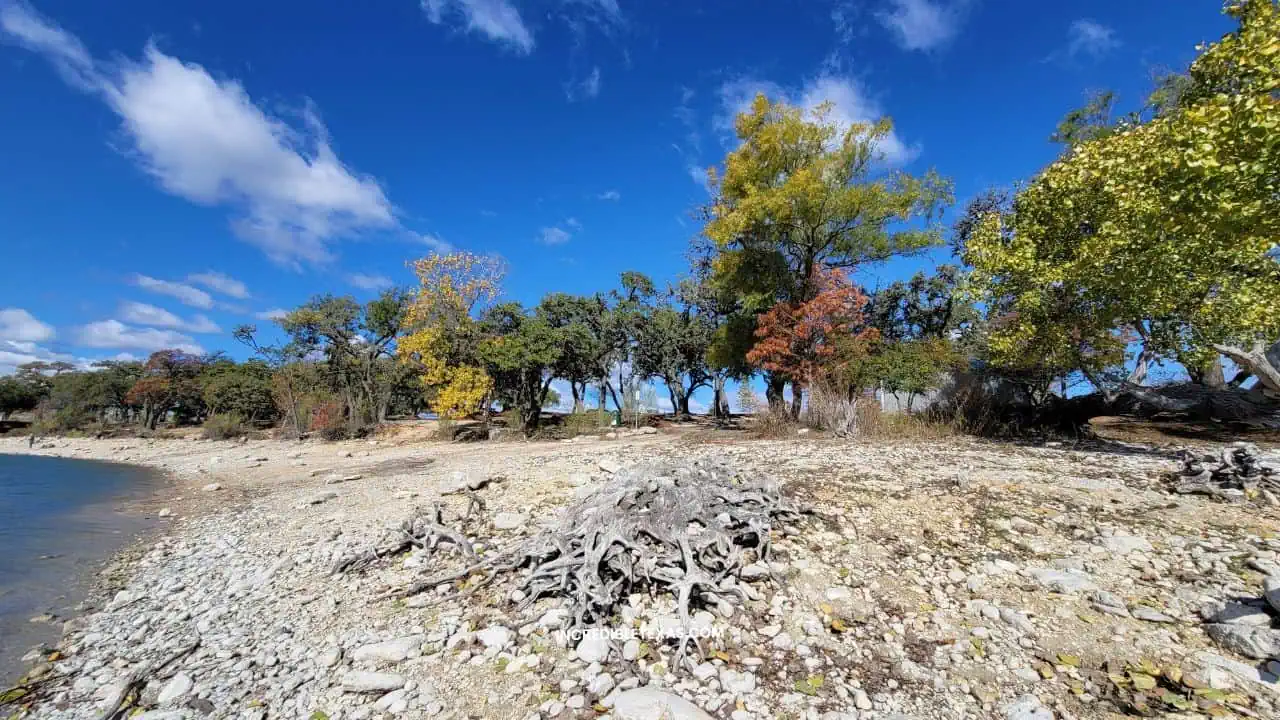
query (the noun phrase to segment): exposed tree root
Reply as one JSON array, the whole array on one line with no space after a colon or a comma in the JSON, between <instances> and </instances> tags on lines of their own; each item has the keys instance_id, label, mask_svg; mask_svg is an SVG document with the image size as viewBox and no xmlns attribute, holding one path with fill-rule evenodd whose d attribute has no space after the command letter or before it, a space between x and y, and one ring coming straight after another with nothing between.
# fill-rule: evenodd
<instances>
[{"instance_id":1,"label":"exposed tree root","mask_svg":"<svg viewBox=\"0 0 1280 720\"><path fill-rule=\"evenodd\" d=\"M1274 504L1280 494L1280 471L1262 462L1258 447L1247 443L1236 443L1215 454L1197 454L1184 449L1181 454L1183 466L1178 472L1169 474L1166 480L1174 492L1182 494L1203 494L1227 500L1236 500L1262 498Z\"/></svg>"},{"instance_id":2,"label":"exposed tree root","mask_svg":"<svg viewBox=\"0 0 1280 720\"><path fill-rule=\"evenodd\" d=\"M486 586L500 576L520 570L521 610L543 597L565 598L569 615L565 628L571 637L584 630L600 627L614 617L631 593L668 593L674 596L683 630L679 640L677 667L684 662L687 645L696 646L690 629L691 608L740 605L748 599L740 585L742 569L753 562L768 560L773 535L781 524L797 521L813 513L783 497L774 483L745 482L738 472L722 464L698 463L690 465L658 464L635 467L618 472L591 494L557 513L557 521L511 547L457 569L424 578L388 593L387 597L404 598L475 576L470 589ZM381 558L416 546L431 549L447 540L473 558L469 542L442 525L439 507L427 519L417 516L402 526L403 536L352 561L339 563L338 572L363 568Z\"/></svg>"}]
</instances>

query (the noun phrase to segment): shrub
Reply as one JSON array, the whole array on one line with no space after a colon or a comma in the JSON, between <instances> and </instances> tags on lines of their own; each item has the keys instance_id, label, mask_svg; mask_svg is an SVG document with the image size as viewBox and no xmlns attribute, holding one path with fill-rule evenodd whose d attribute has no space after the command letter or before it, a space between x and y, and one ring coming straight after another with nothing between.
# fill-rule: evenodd
<instances>
[{"instance_id":1,"label":"shrub","mask_svg":"<svg viewBox=\"0 0 1280 720\"><path fill-rule=\"evenodd\" d=\"M563 425L566 436L571 437L588 434L596 434L611 427L613 417L610 414L598 411L588 411L570 414L563 417Z\"/></svg>"},{"instance_id":2,"label":"shrub","mask_svg":"<svg viewBox=\"0 0 1280 720\"><path fill-rule=\"evenodd\" d=\"M246 434L248 429L240 415L236 413L223 413L211 415L204 423L201 435L206 440L228 440L237 438Z\"/></svg>"},{"instance_id":3,"label":"shrub","mask_svg":"<svg viewBox=\"0 0 1280 720\"><path fill-rule=\"evenodd\" d=\"M308 426L311 431L316 433L323 439L333 441L346 439L352 435L345 413L345 406L337 400L327 400L312 408Z\"/></svg>"},{"instance_id":4,"label":"shrub","mask_svg":"<svg viewBox=\"0 0 1280 720\"><path fill-rule=\"evenodd\" d=\"M865 419L868 414L879 414L879 405L858 394L852 397L847 393L835 391L823 385L816 385L811 389L804 415L805 424L813 428L829 432L839 437L851 438L859 436L859 432L866 424Z\"/></svg>"}]
</instances>

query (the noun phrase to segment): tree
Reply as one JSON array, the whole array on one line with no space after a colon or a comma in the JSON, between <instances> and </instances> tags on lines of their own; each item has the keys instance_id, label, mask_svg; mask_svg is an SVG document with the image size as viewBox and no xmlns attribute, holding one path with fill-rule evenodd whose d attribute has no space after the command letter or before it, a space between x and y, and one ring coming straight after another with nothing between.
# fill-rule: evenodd
<instances>
[{"instance_id":1,"label":"tree","mask_svg":"<svg viewBox=\"0 0 1280 720\"><path fill-rule=\"evenodd\" d=\"M713 281L739 297L745 312L759 315L782 303L794 309L816 298L823 269L846 269L939 244L942 232L936 222L938 211L952 199L951 184L932 171L919 176L884 169L880 146L893 127L886 117L874 123L854 123L843 129L832 119L829 103L808 112L761 96L756 97L750 109L736 117L735 128L741 144L726 157L723 171L708 173L714 199L705 209L706 223L702 232L715 246ZM791 378L773 371L766 392L772 405L781 404L781 383Z\"/></svg>"},{"instance_id":2,"label":"tree","mask_svg":"<svg viewBox=\"0 0 1280 720\"><path fill-rule=\"evenodd\" d=\"M205 408L198 379L206 364L204 358L179 350L161 350L151 354L142 368L141 376L126 394L125 401L142 409L141 423L149 430L154 430L159 421L172 412L179 422L198 420L204 414Z\"/></svg>"},{"instance_id":3,"label":"tree","mask_svg":"<svg viewBox=\"0 0 1280 720\"><path fill-rule=\"evenodd\" d=\"M478 354L494 384L495 393L505 408L515 408L519 414L522 428L528 434L539 428L542 409L546 403L554 375L552 369L559 359L563 335L537 315L526 311L519 303L509 302L492 307L482 319L483 337Z\"/></svg>"},{"instance_id":4,"label":"tree","mask_svg":"<svg viewBox=\"0 0 1280 720\"><path fill-rule=\"evenodd\" d=\"M791 378L797 393L820 377L836 354L837 343L846 338L860 340L872 339L877 335L875 329L865 327L862 310L868 300L848 279L843 270L819 269L809 284L816 290L814 296L809 301L780 303L760 316L756 332L757 342L746 355L749 361L767 370ZM798 416L798 403L791 412Z\"/></svg>"},{"instance_id":5,"label":"tree","mask_svg":"<svg viewBox=\"0 0 1280 720\"><path fill-rule=\"evenodd\" d=\"M202 398L211 414L232 414L250 423L273 423L279 416L275 401L271 368L264 360L251 359L242 364L226 361L212 364L201 376Z\"/></svg>"},{"instance_id":6,"label":"tree","mask_svg":"<svg viewBox=\"0 0 1280 720\"><path fill-rule=\"evenodd\" d=\"M888 392L907 395L906 407L910 409L916 397L937 389L942 386L947 374L955 368L960 359L949 341L934 337L882 344L872 361L875 367L876 380L882 389Z\"/></svg>"},{"instance_id":7,"label":"tree","mask_svg":"<svg viewBox=\"0 0 1280 720\"><path fill-rule=\"evenodd\" d=\"M910 280L895 282L873 294L867 308L868 324L877 329L882 340L894 342L930 338L949 338L970 326L977 318L977 311L959 289L963 276L959 267L954 265L940 265L932 276L917 272Z\"/></svg>"},{"instance_id":8,"label":"tree","mask_svg":"<svg viewBox=\"0 0 1280 720\"><path fill-rule=\"evenodd\" d=\"M711 384L713 378L706 360L707 351L716 330L716 319L699 306L695 284L686 282L663 295L638 324L633 359L635 371L642 377L661 379L668 389L673 411L678 416L690 416L690 399L696 390ZM722 399L718 394L714 404L719 405Z\"/></svg>"},{"instance_id":9,"label":"tree","mask_svg":"<svg viewBox=\"0 0 1280 720\"><path fill-rule=\"evenodd\" d=\"M413 372L431 406L444 418L460 418L482 409L487 411L494 383L479 364L480 331L475 314L499 295L505 270L501 262L495 258L463 252L446 254L433 254L412 263L419 284L407 309L405 325L410 332L399 340L396 355L401 364Z\"/></svg>"},{"instance_id":10,"label":"tree","mask_svg":"<svg viewBox=\"0 0 1280 720\"><path fill-rule=\"evenodd\" d=\"M13 412L26 412L34 409L42 397L40 388L33 384L26 382L12 376L0 377L0 420L7 420Z\"/></svg>"},{"instance_id":11,"label":"tree","mask_svg":"<svg viewBox=\"0 0 1280 720\"><path fill-rule=\"evenodd\" d=\"M351 297L318 296L291 312L279 321L280 326L290 337L292 345L302 357L324 356L333 389L343 398L347 420L353 429L384 422L396 384L402 381L403 370L393 361L396 339L405 323L409 297L404 291L392 289L362 306Z\"/></svg>"},{"instance_id":12,"label":"tree","mask_svg":"<svg viewBox=\"0 0 1280 720\"><path fill-rule=\"evenodd\" d=\"M1019 192L1007 212L987 212L967 242L965 253L984 301L995 303L1018 320L990 330L992 352L1007 359L1045 352L1044 338L1066 338L1066 344L1098 346L1109 336L1113 345L1132 337L1140 344L1133 375L1119 389L1140 393L1141 375L1151 360L1166 356L1198 369L1221 353L1257 377L1259 390L1280 398L1280 266L1275 257L1280 228L1280 20L1280 7L1272 0L1234 0L1225 11L1239 22L1237 29L1200 51L1185 80L1167 84L1156 98L1159 111L1078 143ZM1049 345L1059 351L1062 340Z\"/></svg>"},{"instance_id":13,"label":"tree","mask_svg":"<svg viewBox=\"0 0 1280 720\"><path fill-rule=\"evenodd\" d=\"M610 375L608 361L614 348L610 336L610 310L604 296L575 296L562 293L551 293L544 297L536 310L537 315L551 327L559 331L562 336L561 352L553 371L555 375L569 383L574 413L584 411L587 388L593 382L602 385Z\"/></svg>"}]
</instances>

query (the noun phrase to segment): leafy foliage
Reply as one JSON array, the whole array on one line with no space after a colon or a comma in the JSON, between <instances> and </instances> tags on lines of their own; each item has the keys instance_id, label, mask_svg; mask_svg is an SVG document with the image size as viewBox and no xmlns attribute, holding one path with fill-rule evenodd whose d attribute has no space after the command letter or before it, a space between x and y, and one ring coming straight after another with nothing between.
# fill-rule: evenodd
<instances>
[{"instance_id":1,"label":"leafy foliage","mask_svg":"<svg viewBox=\"0 0 1280 720\"><path fill-rule=\"evenodd\" d=\"M1260 347L1280 339L1280 266L1275 256L1280 229L1280 9L1272 0L1239 0L1226 6L1239 28L1205 48L1192 64L1186 81L1158 95L1159 113L1144 121L1128 122L1077 144L1019 192L1008 209L986 213L967 240L964 257L972 266L981 297L1008 320L992 327L989 338L993 358L1008 364L1025 357L1056 358L1047 365L1076 366L1117 362L1131 334L1141 339L1146 349L1197 367L1220 352L1248 366L1269 390L1280 393L1280 373L1261 357Z\"/></svg>"},{"instance_id":2,"label":"leafy foliage","mask_svg":"<svg viewBox=\"0 0 1280 720\"><path fill-rule=\"evenodd\" d=\"M810 282L816 292L810 301L780 303L760 316L756 333L757 341L748 354L748 360L767 370L781 374L807 386L823 373L836 353L836 343L845 338L869 339L875 337L877 331L864 325L863 309L867 301L866 296L854 286L841 270L819 270Z\"/></svg>"}]
</instances>

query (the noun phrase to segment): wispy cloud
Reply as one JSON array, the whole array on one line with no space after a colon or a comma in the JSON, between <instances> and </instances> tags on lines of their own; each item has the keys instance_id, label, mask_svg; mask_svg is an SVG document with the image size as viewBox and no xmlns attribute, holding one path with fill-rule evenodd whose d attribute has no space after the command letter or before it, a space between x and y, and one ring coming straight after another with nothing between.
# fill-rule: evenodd
<instances>
[{"instance_id":1,"label":"wispy cloud","mask_svg":"<svg viewBox=\"0 0 1280 720\"><path fill-rule=\"evenodd\" d=\"M162 308L144 303L127 301L121 303L119 317L122 321L139 325L174 329L195 334L209 334L222 332L219 326L205 315L197 314L189 319L184 319Z\"/></svg>"},{"instance_id":2,"label":"wispy cloud","mask_svg":"<svg viewBox=\"0 0 1280 720\"><path fill-rule=\"evenodd\" d=\"M0 340L27 343L35 343L44 342L53 338L56 334L53 327L40 321L25 309L17 308L5 308L0 310Z\"/></svg>"},{"instance_id":3,"label":"wispy cloud","mask_svg":"<svg viewBox=\"0 0 1280 720\"><path fill-rule=\"evenodd\" d=\"M524 54L531 53L535 46L535 41L532 33L524 22L515 6L505 0L421 0L421 6L429 21L435 24L452 24L461 22L467 32L475 32Z\"/></svg>"},{"instance_id":4,"label":"wispy cloud","mask_svg":"<svg viewBox=\"0 0 1280 720\"><path fill-rule=\"evenodd\" d=\"M538 241L545 245L552 246L561 245L567 243L571 238L571 234L567 231L558 227L546 227L541 229Z\"/></svg>"},{"instance_id":5,"label":"wispy cloud","mask_svg":"<svg viewBox=\"0 0 1280 720\"><path fill-rule=\"evenodd\" d=\"M1090 19L1079 19L1071 23L1068 29L1068 44L1066 50L1067 58L1077 60L1083 57L1095 61L1100 59L1119 46L1120 42L1113 29Z\"/></svg>"},{"instance_id":6,"label":"wispy cloud","mask_svg":"<svg viewBox=\"0 0 1280 720\"><path fill-rule=\"evenodd\" d=\"M132 279L133 284L145 290L158 294L172 297L189 306L201 309L211 309L214 305L213 297L208 293L188 284L163 280L140 274L135 274Z\"/></svg>"},{"instance_id":7,"label":"wispy cloud","mask_svg":"<svg viewBox=\"0 0 1280 720\"><path fill-rule=\"evenodd\" d=\"M262 320L277 321L284 318L289 314L288 310L281 308L274 308L268 310L255 313L255 317Z\"/></svg>"},{"instance_id":8,"label":"wispy cloud","mask_svg":"<svg viewBox=\"0 0 1280 720\"><path fill-rule=\"evenodd\" d=\"M385 289L390 287L395 284L391 279L383 275L378 274L352 273L347 276L348 283L355 287L365 290L374 291Z\"/></svg>"},{"instance_id":9,"label":"wispy cloud","mask_svg":"<svg viewBox=\"0 0 1280 720\"><path fill-rule=\"evenodd\" d=\"M582 99L590 99L598 96L601 88L601 69L596 65L586 77L581 80L565 83L565 91L567 99L572 102Z\"/></svg>"},{"instance_id":10,"label":"wispy cloud","mask_svg":"<svg viewBox=\"0 0 1280 720\"><path fill-rule=\"evenodd\" d=\"M164 349L176 349L195 354L204 354L204 349L189 336L172 330L164 330L153 328L141 328L127 325L117 320L112 319L87 324L78 328L75 334L77 342L86 347L144 351L152 352Z\"/></svg>"},{"instance_id":11,"label":"wispy cloud","mask_svg":"<svg viewBox=\"0 0 1280 720\"><path fill-rule=\"evenodd\" d=\"M245 283L225 274L211 270L203 273L192 274L187 276L187 282L202 286L211 290L236 299L248 299L250 294Z\"/></svg>"},{"instance_id":12,"label":"wispy cloud","mask_svg":"<svg viewBox=\"0 0 1280 720\"><path fill-rule=\"evenodd\" d=\"M437 253L446 254L454 251L454 246L444 239L437 235L430 233L413 233L414 240L419 243L426 246L432 251Z\"/></svg>"},{"instance_id":13,"label":"wispy cloud","mask_svg":"<svg viewBox=\"0 0 1280 720\"><path fill-rule=\"evenodd\" d=\"M322 263L333 258L328 244L337 237L396 224L392 207L376 180L353 173L335 154L314 106L303 108L301 127L262 110L235 79L216 79L202 66L182 61L149 44L140 59L99 64L78 39L18 0L0 4L0 30L18 43L47 58L71 86L99 97L119 118L130 152L165 191L198 204L230 208L236 235L262 249L274 262L297 268L303 263Z\"/></svg>"},{"instance_id":14,"label":"wispy cloud","mask_svg":"<svg viewBox=\"0 0 1280 720\"><path fill-rule=\"evenodd\" d=\"M620 192L616 190L608 190L596 196L598 200L609 201L618 201L622 198Z\"/></svg>"},{"instance_id":15,"label":"wispy cloud","mask_svg":"<svg viewBox=\"0 0 1280 720\"><path fill-rule=\"evenodd\" d=\"M831 103L829 120L835 123L841 131L856 123L869 124L875 122L885 114L879 104L868 96L860 83L852 77L824 74L804 83L800 88L786 88L775 83L754 78L741 78L723 84L720 89L720 109L712 124L725 136L732 137L734 116L748 108L756 95L762 93L774 100L780 100L812 110L825 102ZM878 149L885 164L895 167L909 162L920 154L919 146L909 145L893 130L881 140Z\"/></svg>"},{"instance_id":16,"label":"wispy cloud","mask_svg":"<svg viewBox=\"0 0 1280 720\"><path fill-rule=\"evenodd\" d=\"M945 46L956 36L969 10L970 0L889 0L876 15L880 23L889 30L900 47L910 51L931 51Z\"/></svg>"}]
</instances>

